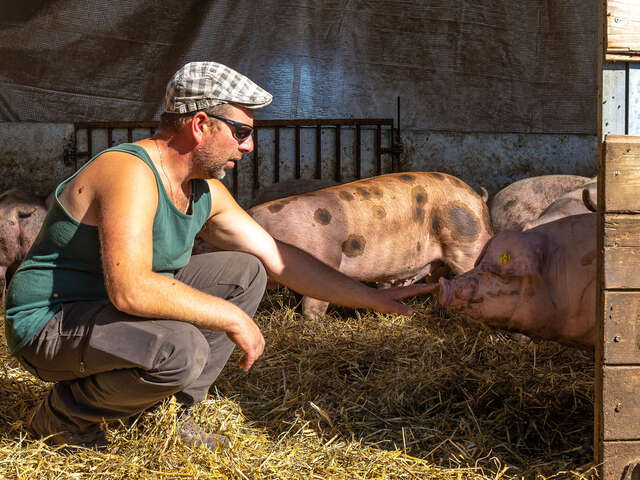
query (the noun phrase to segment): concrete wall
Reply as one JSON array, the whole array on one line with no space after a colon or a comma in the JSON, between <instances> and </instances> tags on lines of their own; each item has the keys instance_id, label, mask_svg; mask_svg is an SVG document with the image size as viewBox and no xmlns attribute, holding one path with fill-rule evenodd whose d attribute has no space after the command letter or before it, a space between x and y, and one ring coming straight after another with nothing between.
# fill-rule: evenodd
<instances>
[{"instance_id":1,"label":"concrete wall","mask_svg":"<svg viewBox=\"0 0 640 480\"><path fill-rule=\"evenodd\" d=\"M0 122L0 187L0 191L18 187L40 195L48 195L60 181L73 173L75 169L75 161L69 153L74 142L74 127L70 124L23 122Z\"/></svg>"},{"instance_id":2,"label":"concrete wall","mask_svg":"<svg viewBox=\"0 0 640 480\"><path fill-rule=\"evenodd\" d=\"M572 174L584 176L595 176L597 167L597 137L593 135L512 134L483 133L431 132L412 131L402 134L405 151L400 162L402 170L427 171L443 171L454 175L462 179L475 189L481 186L485 188L492 194L514 181L527 177L550 174Z\"/></svg>"}]
</instances>

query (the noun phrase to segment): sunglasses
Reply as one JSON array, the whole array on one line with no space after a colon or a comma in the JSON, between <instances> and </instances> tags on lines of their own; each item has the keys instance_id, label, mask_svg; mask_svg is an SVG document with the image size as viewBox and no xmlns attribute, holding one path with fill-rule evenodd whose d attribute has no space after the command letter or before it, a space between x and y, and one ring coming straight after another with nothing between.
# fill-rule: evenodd
<instances>
[{"instance_id":1,"label":"sunglasses","mask_svg":"<svg viewBox=\"0 0 640 480\"><path fill-rule=\"evenodd\" d=\"M242 142L252 135L253 127L249 125L229 119L225 117L217 115L209 114L207 113L208 116L222 121L233 127L233 134L236 139L240 142Z\"/></svg>"}]
</instances>

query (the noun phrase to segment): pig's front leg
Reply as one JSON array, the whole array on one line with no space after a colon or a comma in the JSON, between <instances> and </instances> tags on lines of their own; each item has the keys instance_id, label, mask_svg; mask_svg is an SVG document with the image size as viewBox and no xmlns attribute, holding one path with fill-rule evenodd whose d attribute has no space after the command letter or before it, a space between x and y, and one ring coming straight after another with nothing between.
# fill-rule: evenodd
<instances>
[{"instance_id":1,"label":"pig's front leg","mask_svg":"<svg viewBox=\"0 0 640 480\"><path fill-rule=\"evenodd\" d=\"M302 300L302 311L305 318L310 319L316 319L325 315L327 309L329 305L329 302L324 301L316 299L306 296L304 296Z\"/></svg>"}]
</instances>

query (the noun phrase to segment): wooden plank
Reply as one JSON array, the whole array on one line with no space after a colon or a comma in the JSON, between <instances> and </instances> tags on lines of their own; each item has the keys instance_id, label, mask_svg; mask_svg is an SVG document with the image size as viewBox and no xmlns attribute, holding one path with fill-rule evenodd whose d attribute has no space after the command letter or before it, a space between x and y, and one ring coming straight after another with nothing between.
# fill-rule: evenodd
<instances>
[{"instance_id":1,"label":"wooden plank","mask_svg":"<svg viewBox=\"0 0 640 480\"><path fill-rule=\"evenodd\" d=\"M629 289L640 288L640 215L632 214L605 214L603 225L603 249L604 253L603 278L603 289Z\"/></svg>"},{"instance_id":2,"label":"wooden plank","mask_svg":"<svg viewBox=\"0 0 640 480\"><path fill-rule=\"evenodd\" d=\"M604 170L604 212L631 212L640 213L640 175L640 137L636 136L614 135L607 135L605 143Z\"/></svg>"},{"instance_id":3,"label":"wooden plank","mask_svg":"<svg viewBox=\"0 0 640 480\"><path fill-rule=\"evenodd\" d=\"M609 289L635 289L640 288L640 249L627 247L604 248L604 288Z\"/></svg>"},{"instance_id":4,"label":"wooden plank","mask_svg":"<svg viewBox=\"0 0 640 480\"><path fill-rule=\"evenodd\" d=\"M626 65L618 63L609 63L604 66L602 86L602 119L603 117L602 132L604 135L615 134L626 134Z\"/></svg>"},{"instance_id":5,"label":"wooden plank","mask_svg":"<svg viewBox=\"0 0 640 480\"><path fill-rule=\"evenodd\" d=\"M640 442L604 442L603 448L604 460L602 466L602 474L600 478L603 480L620 480L624 478L630 480L640 480L640 467L632 468L640 459ZM629 478L622 475L626 475L628 470L631 470Z\"/></svg>"},{"instance_id":6,"label":"wooden plank","mask_svg":"<svg viewBox=\"0 0 640 480\"><path fill-rule=\"evenodd\" d=\"M629 98L627 99L628 119L628 135L640 135L640 64L629 64L628 66L629 72L628 85Z\"/></svg>"},{"instance_id":7,"label":"wooden plank","mask_svg":"<svg viewBox=\"0 0 640 480\"><path fill-rule=\"evenodd\" d=\"M606 54L605 59L608 62L612 62L633 63L640 63L640 55L622 55Z\"/></svg>"},{"instance_id":8,"label":"wooden plank","mask_svg":"<svg viewBox=\"0 0 640 480\"><path fill-rule=\"evenodd\" d=\"M632 214L604 214L604 227L603 244L604 248L603 283L603 289L629 289L640 288L640 215Z\"/></svg>"},{"instance_id":9,"label":"wooden plank","mask_svg":"<svg viewBox=\"0 0 640 480\"><path fill-rule=\"evenodd\" d=\"M603 392L603 441L618 440L640 440L640 402L638 402L638 392L640 392L640 366L605 366L603 368L602 386Z\"/></svg>"},{"instance_id":10,"label":"wooden plank","mask_svg":"<svg viewBox=\"0 0 640 480\"><path fill-rule=\"evenodd\" d=\"M604 214L604 247L635 247L640 248L640 216L633 214Z\"/></svg>"},{"instance_id":11,"label":"wooden plank","mask_svg":"<svg viewBox=\"0 0 640 480\"><path fill-rule=\"evenodd\" d=\"M608 292L604 291L605 301L603 338L604 352L604 363L609 365L616 364L633 364L640 365L640 292ZM640 427L637 434L640 438Z\"/></svg>"},{"instance_id":12,"label":"wooden plank","mask_svg":"<svg viewBox=\"0 0 640 480\"><path fill-rule=\"evenodd\" d=\"M640 3L635 0L607 0L607 54L616 55L640 56Z\"/></svg>"}]
</instances>

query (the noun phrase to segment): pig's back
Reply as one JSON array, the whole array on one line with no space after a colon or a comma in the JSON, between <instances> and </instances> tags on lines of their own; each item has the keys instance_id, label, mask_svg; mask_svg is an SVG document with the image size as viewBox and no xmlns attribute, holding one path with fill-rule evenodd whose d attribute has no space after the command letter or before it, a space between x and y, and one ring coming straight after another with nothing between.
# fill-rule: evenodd
<instances>
[{"instance_id":1,"label":"pig's back","mask_svg":"<svg viewBox=\"0 0 640 480\"><path fill-rule=\"evenodd\" d=\"M256 206L249 210L250 214L276 238L295 245L321 258L326 254L339 259L340 271L354 278L369 280L396 277L414 273L442 254L439 237L450 238L457 228L465 233L473 233L474 238L484 235L488 238L488 212L482 199L462 181L446 174L425 172L412 172L385 175L353 182ZM451 217L459 220L459 225L452 225ZM458 236L457 241L464 241L464 237Z\"/></svg>"},{"instance_id":2,"label":"pig's back","mask_svg":"<svg viewBox=\"0 0 640 480\"><path fill-rule=\"evenodd\" d=\"M551 203L564 194L581 186L588 182L590 178L573 175L542 175L544 176L531 177L519 180L507 186L498 192L490 199L489 203L492 226L495 233L505 230L521 230L526 223L535 220Z\"/></svg>"}]
</instances>

